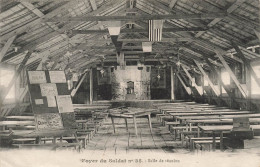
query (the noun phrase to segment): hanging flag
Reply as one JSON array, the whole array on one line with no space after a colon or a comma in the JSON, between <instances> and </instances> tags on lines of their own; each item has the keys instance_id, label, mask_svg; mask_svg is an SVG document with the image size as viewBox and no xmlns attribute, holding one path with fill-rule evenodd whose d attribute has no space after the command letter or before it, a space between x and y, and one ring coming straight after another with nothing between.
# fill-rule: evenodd
<instances>
[{"instance_id":1,"label":"hanging flag","mask_svg":"<svg viewBox=\"0 0 260 167\"><path fill-rule=\"evenodd\" d=\"M124 54L123 52L118 52L117 55L117 62L120 66L120 69L124 70L126 65Z\"/></svg>"},{"instance_id":2,"label":"hanging flag","mask_svg":"<svg viewBox=\"0 0 260 167\"><path fill-rule=\"evenodd\" d=\"M161 41L162 37L162 30L163 24L163 20L149 20L149 41Z\"/></svg>"}]
</instances>

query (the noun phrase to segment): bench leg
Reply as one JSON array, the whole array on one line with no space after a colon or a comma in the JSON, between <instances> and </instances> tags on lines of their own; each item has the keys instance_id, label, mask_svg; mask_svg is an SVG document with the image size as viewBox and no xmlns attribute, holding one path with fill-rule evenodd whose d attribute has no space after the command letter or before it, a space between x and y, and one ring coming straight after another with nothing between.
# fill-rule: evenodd
<instances>
[{"instance_id":1,"label":"bench leg","mask_svg":"<svg viewBox=\"0 0 260 167\"><path fill-rule=\"evenodd\" d=\"M221 130L220 135L220 150L223 151L223 132Z\"/></svg>"},{"instance_id":2,"label":"bench leg","mask_svg":"<svg viewBox=\"0 0 260 167\"><path fill-rule=\"evenodd\" d=\"M115 127L114 123L114 119L111 115L111 119L114 132L115 134Z\"/></svg>"},{"instance_id":3,"label":"bench leg","mask_svg":"<svg viewBox=\"0 0 260 167\"><path fill-rule=\"evenodd\" d=\"M133 119L134 123L135 131L136 136L138 136L137 128L136 117L134 115Z\"/></svg>"},{"instance_id":4,"label":"bench leg","mask_svg":"<svg viewBox=\"0 0 260 167\"><path fill-rule=\"evenodd\" d=\"M152 132L152 130L151 117L149 113L148 117L148 121L151 134Z\"/></svg>"},{"instance_id":5,"label":"bench leg","mask_svg":"<svg viewBox=\"0 0 260 167\"><path fill-rule=\"evenodd\" d=\"M125 118L126 130L128 133L128 129L127 118Z\"/></svg>"},{"instance_id":6,"label":"bench leg","mask_svg":"<svg viewBox=\"0 0 260 167\"><path fill-rule=\"evenodd\" d=\"M214 130L212 134L213 136L213 141L212 148L213 146L213 151L215 151L216 147L216 140L215 133Z\"/></svg>"}]
</instances>

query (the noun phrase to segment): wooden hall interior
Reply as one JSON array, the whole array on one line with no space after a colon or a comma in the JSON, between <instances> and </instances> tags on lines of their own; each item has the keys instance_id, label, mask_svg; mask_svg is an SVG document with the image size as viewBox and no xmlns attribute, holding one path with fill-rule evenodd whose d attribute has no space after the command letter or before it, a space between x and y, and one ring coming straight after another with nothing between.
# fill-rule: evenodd
<instances>
[{"instance_id":1,"label":"wooden hall interior","mask_svg":"<svg viewBox=\"0 0 260 167\"><path fill-rule=\"evenodd\" d=\"M129 165L158 165L161 160L167 165L186 163L187 158L178 155L192 156L197 155L235 158L234 152L239 156L246 154L260 158L260 8L260 0L45 0L0 0L0 7L0 166L22 166L20 161L12 161L7 155L19 158L23 152L35 156L30 150L38 152L49 150L56 157L61 150L67 156L75 159L80 158L80 164L108 161L109 165L125 163ZM112 156L112 159L89 159L80 157L82 153L92 155ZM165 157L174 155L179 158L160 159L158 155ZM115 159L120 156L128 156L128 159ZM129 155L135 155L137 159L129 159ZM253 163L260 165L260 161L254 159ZM243 165L236 161L233 165ZM156 156L150 156L153 152Z\"/></svg>"}]
</instances>

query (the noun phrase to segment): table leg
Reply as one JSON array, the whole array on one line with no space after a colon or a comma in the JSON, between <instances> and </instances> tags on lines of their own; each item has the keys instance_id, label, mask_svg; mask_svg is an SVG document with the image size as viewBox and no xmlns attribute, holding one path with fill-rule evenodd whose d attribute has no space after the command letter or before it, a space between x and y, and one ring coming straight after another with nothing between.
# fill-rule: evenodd
<instances>
[{"instance_id":1,"label":"table leg","mask_svg":"<svg viewBox=\"0 0 260 167\"><path fill-rule=\"evenodd\" d=\"M174 129L174 140L178 139L177 138L177 129Z\"/></svg>"},{"instance_id":2,"label":"table leg","mask_svg":"<svg viewBox=\"0 0 260 167\"><path fill-rule=\"evenodd\" d=\"M220 150L223 151L223 132L221 130L220 135Z\"/></svg>"},{"instance_id":3,"label":"table leg","mask_svg":"<svg viewBox=\"0 0 260 167\"><path fill-rule=\"evenodd\" d=\"M197 137L200 137L200 131L199 124L196 126L198 126L197 129L198 127L197 132Z\"/></svg>"},{"instance_id":4,"label":"table leg","mask_svg":"<svg viewBox=\"0 0 260 167\"><path fill-rule=\"evenodd\" d=\"M114 132L115 134L115 127L114 123L114 119L111 115L111 119Z\"/></svg>"},{"instance_id":5,"label":"table leg","mask_svg":"<svg viewBox=\"0 0 260 167\"><path fill-rule=\"evenodd\" d=\"M56 137L53 138L53 143L56 144Z\"/></svg>"},{"instance_id":6,"label":"table leg","mask_svg":"<svg viewBox=\"0 0 260 167\"><path fill-rule=\"evenodd\" d=\"M128 129L127 118L125 118L126 129L128 133Z\"/></svg>"},{"instance_id":7,"label":"table leg","mask_svg":"<svg viewBox=\"0 0 260 167\"><path fill-rule=\"evenodd\" d=\"M151 118L150 114L148 114L148 119L150 131L152 134L152 129Z\"/></svg>"},{"instance_id":8,"label":"table leg","mask_svg":"<svg viewBox=\"0 0 260 167\"><path fill-rule=\"evenodd\" d=\"M137 117L133 116L134 125L135 129L135 133L137 137L138 136L137 127L136 118Z\"/></svg>"},{"instance_id":9,"label":"table leg","mask_svg":"<svg viewBox=\"0 0 260 167\"><path fill-rule=\"evenodd\" d=\"M75 134L74 132L74 136L77 144L78 143L79 143L78 137L76 132ZM81 146L78 147L78 152L80 152ZM76 149L77 149L76 145L75 148Z\"/></svg>"},{"instance_id":10,"label":"table leg","mask_svg":"<svg viewBox=\"0 0 260 167\"><path fill-rule=\"evenodd\" d=\"M216 148L216 138L214 130L212 134L213 136L213 143L212 146L214 152Z\"/></svg>"}]
</instances>

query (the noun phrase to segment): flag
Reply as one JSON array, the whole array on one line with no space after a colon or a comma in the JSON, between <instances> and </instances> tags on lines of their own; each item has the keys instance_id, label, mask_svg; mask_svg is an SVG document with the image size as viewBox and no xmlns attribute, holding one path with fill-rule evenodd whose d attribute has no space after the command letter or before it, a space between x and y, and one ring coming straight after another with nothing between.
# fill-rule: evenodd
<instances>
[{"instance_id":1,"label":"flag","mask_svg":"<svg viewBox=\"0 0 260 167\"><path fill-rule=\"evenodd\" d=\"M163 20L149 20L149 41L161 41L162 37L162 32Z\"/></svg>"}]
</instances>

